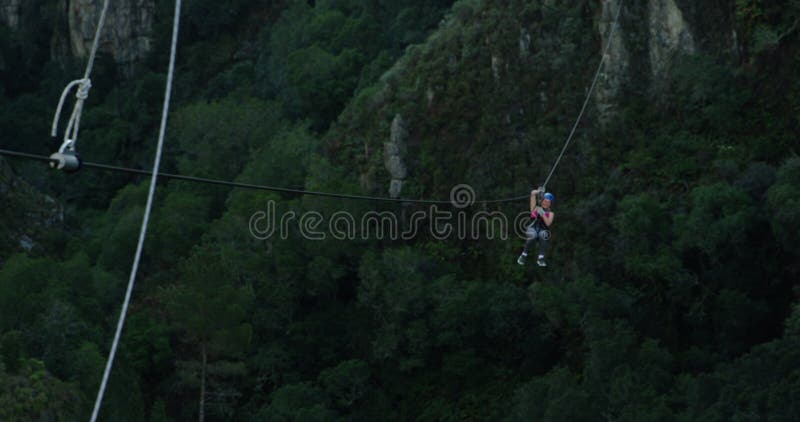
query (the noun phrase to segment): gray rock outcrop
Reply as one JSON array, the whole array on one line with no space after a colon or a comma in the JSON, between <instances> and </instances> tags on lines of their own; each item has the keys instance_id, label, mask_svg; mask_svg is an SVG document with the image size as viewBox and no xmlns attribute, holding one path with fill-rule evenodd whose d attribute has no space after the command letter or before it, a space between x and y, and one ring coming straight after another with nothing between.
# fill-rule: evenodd
<instances>
[{"instance_id":1,"label":"gray rock outcrop","mask_svg":"<svg viewBox=\"0 0 800 422\"><path fill-rule=\"evenodd\" d=\"M619 5L619 0L607 0L603 2L602 14L599 26L599 30L601 37L601 46L609 45L595 92L595 99L601 123L608 121L617 111L617 99L629 71L631 58L620 22L608 40Z\"/></svg>"},{"instance_id":2,"label":"gray rock outcrop","mask_svg":"<svg viewBox=\"0 0 800 422\"><path fill-rule=\"evenodd\" d=\"M0 0L0 24L7 26L12 30L18 30L20 21L20 11L22 0Z\"/></svg>"},{"instance_id":3,"label":"gray rock outcrop","mask_svg":"<svg viewBox=\"0 0 800 422\"><path fill-rule=\"evenodd\" d=\"M616 114L617 108L626 86L632 81L638 86L642 83L648 84L646 90L657 95L667 86L674 68L682 56L695 54L698 49L691 27L679 3L674 0L649 0L645 3L625 3L616 28L609 41L608 36L621 0L604 0L598 29L601 40L601 48L609 45L594 97L601 123L606 123Z\"/></svg>"},{"instance_id":4,"label":"gray rock outcrop","mask_svg":"<svg viewBox=\"0 0 800 422\"><path fill-rule=\"evenodd\" d=\"M695 42L681 10L674 0L649 0L649 54L652 78L655 82L669 75L670 68L674 65L674 59L682 54L693 54L695 50Z\"/></svg>"},{"instance_id":5,"label":"gray rock outcrop","mask_svg":"<svg viewBox=\"0 0 800 422\"><path fill-rule=\"evenodd\" d=\"M397 114L392 121L389 141L384 143L384 164L391 177L389 191L389 195L393 198L398 198L402 190L403 183L407 176L407 169L403 159L406 149L406 144L408 136L406 125L401 115Z\"/></svg>"},{"instance_id":6,"label":"gray rock outcrop","mask_svg":"<svg viewBox=\"0 0 800 422\"><path fill-rule=\"evenodd\" d=\"M113 57L115 63L121 66L123 73L129 74L133 70L133 66L145 57L151 48L151 37L153 26L154 0L115 0L109 7L100 46L100 51ZM103 4L103 0L70 0L67 10L67 16L71 51L74 56L84 58L89 55Z\"/></svg>"}]
</instances>

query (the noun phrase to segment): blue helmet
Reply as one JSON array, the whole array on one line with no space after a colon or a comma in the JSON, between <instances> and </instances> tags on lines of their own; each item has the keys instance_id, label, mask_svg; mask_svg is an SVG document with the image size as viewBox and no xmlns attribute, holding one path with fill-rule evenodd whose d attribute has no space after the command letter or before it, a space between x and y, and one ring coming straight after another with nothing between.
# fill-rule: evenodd
<instances>
[{"instance_id":1,"label":"blue helmet","mask_svg":"<svg viewBox=\"0 0 800 422\"><path fill-rule=\"evenodd\" d=\"M554 200L554 196L553 194L548 192L544 194L544 199L550 200L552 203Z\"/></svg>"}]
</instances>

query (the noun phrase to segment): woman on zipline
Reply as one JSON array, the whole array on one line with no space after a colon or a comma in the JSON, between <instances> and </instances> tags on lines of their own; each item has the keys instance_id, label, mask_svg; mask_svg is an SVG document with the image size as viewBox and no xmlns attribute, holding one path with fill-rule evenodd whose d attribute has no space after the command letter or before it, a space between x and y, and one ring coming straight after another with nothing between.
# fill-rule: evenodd
<instances>
[{"instance_id":1,"label":"woman on zipline","mask_svg":"<svg viewBox=\"0 0 800 422\"><path fill-rule=\"evenodd\" d=\"M524 265L528 254L529 248L538 241L539 243L539 253L537 263L540 267L545 267L546 263L544 259L547 243L550 237L550 233L549 228L552 224L554 219L554 212L551 211L550 207L555 197L550 192L544 194L539 205L539 194L544 190L541 187L531 192L530 202L531 220L526 231L527 239L525 243L523 251L516 262L520 265Z\"/></svg>"}]
</instances>

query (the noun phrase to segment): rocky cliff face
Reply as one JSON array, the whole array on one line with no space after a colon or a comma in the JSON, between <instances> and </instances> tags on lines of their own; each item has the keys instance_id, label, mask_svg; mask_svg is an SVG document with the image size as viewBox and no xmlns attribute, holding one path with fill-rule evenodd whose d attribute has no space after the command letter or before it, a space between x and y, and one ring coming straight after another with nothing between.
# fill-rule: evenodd
<instances>
[{"instance_id":1,"label":"rocky cliff face","mask_svg":"<svg viewBox=\"0 0 800 422\"><path fill-rule=\"evenodd\" d=\"M667 76L676 59L683 54L693 54L695 50L694 36L687 23L681 10L673 0L649 0L648 5L649 18L648 22L649 48L649 56L651 68L651 77L655 81Z\"/></svg>"},{"instance_id":2,"label":"rocky cliff face","mask_svg":"<svg viewBox=\"0 0 800 422\"><path fill-rule=\"evenodd\" d=\"M602 0L597 8L592 1L549 0L544 2L459 2L423 44L408 47L404 56L388 70L373 89L364 91L344 112L335 126L325 137L332 154L350 165L358 175L365 190L388 184L392 196L422 187L445 186L457 178L476 184L489 179L497 185L511 185L529 176L532 168L547 167L550 153L542 152L557 149L580 107L606 43L610 43L592 103L580 129L612 122L618 112L638 96L655 103L672 87L678 69L689 55L704 55L731 61L736 59L735 4L732 0L709 0L701 3L688 0ZM392 141L385 143L384 139L403 139L405 153ZM616 30L610 34L619 6L623 4ZM365 139L366 146L350 142L352 138ZM383 156L367 153L382 150ZM448 163L438 168L435 163Z\"/></svg>"},{"instance_id":3,"label":"rocky cliff face","mask_svg":"<svg viewBox=\"0 0 800 422\"><path fill-rule=\"evenodd\" d=\"M403 183L407 176L407 170L402 158L406 149L406 139L408 135L404 120L401 115L397 114L393 120L391 126L390 140L384 143L384 154L385 166L391 177L389 189L389 193L392 198L398 198L402 190Z\"/></svg>"},{"instance_id":4,"label":"rocky cliff face","mask_svg":"<svg viewBox=\"0 0 800 422\"><path fill-rule=\"evenodd\" d=\"M596 104L601 121L607 121L617 112L616 101L630 68L630 52L626 44L622 22L625 16L621 11L619 26L611 33L614 20L620 4L620 0L608 0L603 2L602 11L598 27L602 46L609 45L604 61L602 70L595 93ZM612 34L611 39L609 42L609 34Z\"/></svg>"},{"instance_id":5,"label":"rocky cliff face","mask_svg":"<svg viewBox=\"0 0 800 422\"><path fill-rule=\"evenodd\" d=\"M606 56L602 74L595 92L595 102L602 122L607 122L614 114L621 95L625 95L625 88L634 83L645 83L646 87L636 87L635 91L648 91L655 94L665 87L675 65L679 64L682 57L703 51L717 55L727 52L736 54L736 36L731 17L733 12L727 2L722 2L716 7L706 8L718 12L713 16L699 14L695 3L676 0L649 0L645 2L626 2ZM621 0L604 0L598 26L602 46L607 45L609 32Z\"/></svg>"},{"instance_id":6,"label":"rocky cliff face","mask_svg":"<svg viewBox=\"0 0 800 422\"><path fill-rule=\"evenodd\" d=\"M150 52L155 0L114 0L110 2L99 53L110 55L126 75L131 75L134 65L145 57ZM54 30L51 45L51 57L57 60L69 55L82 59L88 57L93 41L104 0L59 0L57 4ZM38 18L42 10L26 10L35 7L45 7L33 3L27 4L20 0L0 0L0 23L14 31L22 30L26 23L25 19Z\"/></svg>"},{"instance_id":7,"label":"rocky cliff face","mask_svg":"<svg viewBox=\"0 0 800 422\"><path fill-rule=\"evenodd\" d=\"M110 4L101 42L100 51L112 56L117 64L121 66L124 72L129 73L137 62L144 58L151 48L151 37L153 22L154 0L115 0ZM68 0L67 15L71 53L77 57L83 58L89 55L103 4L103 0Z\"/></svg>"}]
</instances>

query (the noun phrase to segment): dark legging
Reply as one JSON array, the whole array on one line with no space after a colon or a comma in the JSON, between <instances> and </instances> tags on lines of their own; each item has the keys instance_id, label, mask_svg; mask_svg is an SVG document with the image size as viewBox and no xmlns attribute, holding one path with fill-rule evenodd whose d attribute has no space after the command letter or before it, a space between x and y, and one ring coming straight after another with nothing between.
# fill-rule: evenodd
<instances>
[{"instance_id":1,"label":"dark legging","mask_svg":"<svg viewBox=\"0 0 800 422\"><path fill-rule=\"evenodd\" d=\"M532 225L528 227L526 233L528 237L525 243L524 249L524 253L527 255L530 248L538 241L540 246L539 247L539 255L544 256L545 254L547 243L550 236L550 232L545 229L538 229Z\"/></svg>"}]
</instances>

